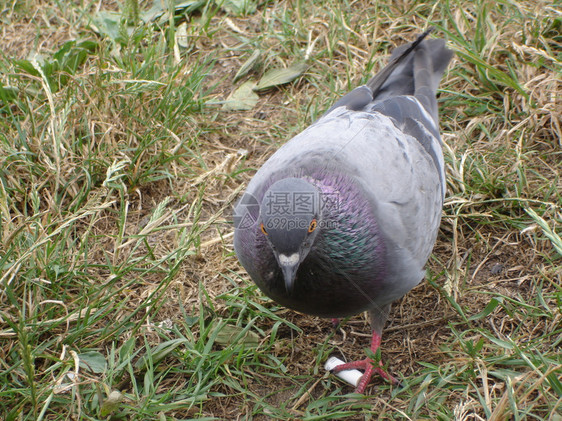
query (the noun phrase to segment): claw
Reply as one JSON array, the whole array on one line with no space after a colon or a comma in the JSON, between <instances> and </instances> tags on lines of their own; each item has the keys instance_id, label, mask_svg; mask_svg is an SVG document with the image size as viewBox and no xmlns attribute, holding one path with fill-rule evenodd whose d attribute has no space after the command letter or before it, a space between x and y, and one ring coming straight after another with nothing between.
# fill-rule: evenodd
<instances>
[{"instance_id":1,"label":"claw","mask_svg":"<svg viewBox=\"0 0 562 421\"><path fill-rule=\"evenodd\" d=\"M396 385L400 382L385 371L381 361L378 362L378 366L376 366L374 361L368 357L364 359L339 365L330 371L335 373L346 370L355 369L364 370L364 373L356 388L357 393L363 393L369 383L374 372L378 373L382 377L389 382ZM380 346L381 340L381 336L374 331L371 344L371 350L375 353Z\"/></svg>"},{"instance_id":2,"label":"claw","mask_svg":"<svg viewBox=\"0 0 562 421\"><path fill-rule=\"evenodd\" d=\"M398 380L386 372L382 367L382 362L379 361L379 367L375 366L375 362L369 358L365 358L365 359L343 364L337 366L331 371L335 373L346 370L356 369L363 370L364 373L356 388L356 392L362 394L365 390L375 372L392 384L399 384Z\"/></svg>"}]
</instances>

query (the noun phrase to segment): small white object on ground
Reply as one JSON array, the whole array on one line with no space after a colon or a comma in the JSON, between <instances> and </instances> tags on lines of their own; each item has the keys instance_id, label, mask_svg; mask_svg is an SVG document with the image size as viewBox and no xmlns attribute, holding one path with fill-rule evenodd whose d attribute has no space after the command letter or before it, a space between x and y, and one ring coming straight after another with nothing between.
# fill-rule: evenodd
<instances>
[{"instance_id":1,"label":"small white object on ground","mask_svg":"<svg viewBox=\"0 0 562 421\"><path fill-rule=\"evenodd\" d=\"M335 375L356 388L363 374L361 371L354 369L350 370L347 370L336 373L334 373ZM325 369L330 372L334 368L339 365L344 364L344 362L336 357L330 357L325 364Z\"/></svg>"}]
</instances>

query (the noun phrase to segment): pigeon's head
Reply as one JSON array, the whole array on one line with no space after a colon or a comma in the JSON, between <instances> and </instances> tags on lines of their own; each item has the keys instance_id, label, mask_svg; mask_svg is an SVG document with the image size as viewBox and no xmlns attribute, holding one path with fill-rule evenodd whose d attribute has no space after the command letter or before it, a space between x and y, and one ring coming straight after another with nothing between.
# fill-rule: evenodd
<instances>
[{"instance_id":1,"label":"pigeon's head","mask_svg":"<svg viewBox=\"0 0 562 421\"><path fill-rule=\"evenodd\" d=\"M260 228L275 256L283 275L286 289L288 293L292 292L297 271L301 263L308 254L320 229L321 221L320 203L321 197L319 189L308 181L300 178L286 178L273 183L265 194L260 207Z\"/></svg>"}]
</instances>

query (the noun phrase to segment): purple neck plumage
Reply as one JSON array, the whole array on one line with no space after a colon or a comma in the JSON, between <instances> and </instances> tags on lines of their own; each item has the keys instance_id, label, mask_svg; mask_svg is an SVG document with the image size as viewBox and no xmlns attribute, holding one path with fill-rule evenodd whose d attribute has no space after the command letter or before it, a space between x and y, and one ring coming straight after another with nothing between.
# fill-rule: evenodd
<instances>
[{"instance_id":1,"label":"purple neck plumage","mask_svg":"<svg viewBox=\"0 0 562 421\"><path fill-rule=\"evenodd\" d=\"M320 191L323 200L322 207L322 233L316 241L315 248L320 249L325 256L335 262L334 266L352 272L362 272L369 271L381 280L385 274L385 245L375 217L372 212L373 204L369 202L361 185L352 177L324 170L318 173L313 173L303 178L315 185Z\"/></svg>"}]
</instances>

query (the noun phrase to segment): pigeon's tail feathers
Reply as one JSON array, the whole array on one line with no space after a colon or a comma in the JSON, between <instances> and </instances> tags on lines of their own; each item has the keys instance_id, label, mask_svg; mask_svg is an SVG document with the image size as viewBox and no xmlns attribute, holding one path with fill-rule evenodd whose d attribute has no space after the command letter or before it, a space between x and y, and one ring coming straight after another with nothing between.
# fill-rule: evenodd
<instances>
[{"instance_id":1,"label":"pigeon's tail feathers","mask_svg":"<svg viewBox=\"0 0 562 421\"><path fill-rule=\"evenodd\" d=\"M362 110L376 99L382 87L388 85L387 81L389 78L393 85L402 86L406 84L412 85L411 89L405 88L400 94L413 94L413 88L411 65L405 65L403 62L411 61L410 54L434 28L430 28L419 36L414 42L407 44L395 49L388 64L365 84L356 88L342 97L325 112L324 116L328 114L333 110L342 106L353 111L358 111ZM396 89L390 89L394 92ZM396 96L394 94L389 96ZM403 71L410 69L409 71Z\"/></svg>"},{"instance_id":2,"label":"pigeon's tail feathers","mask_svg":"<svg viewBox=\"0 0 562 421\"><path fill-rule=\"evenodd\" d=\"M414 95L434 117L437 122L437 113L438 109L436 97L436 92L441 79L448 64L452 57L453 53L445 47L445 41L441 39L428 40L418 48L413 59L413 65Z\"/></svg>"},{"instance_id":3,"label":"pigeon's tail feathers","mask_svg":"<svg viewBox=\"0 0 562 421\"><path fill-rule=\"evenodd\" d=\"M441 39L433 39L425 41L418 49L414 57L413 72L415 87L414 95L435 95L443 74L449 63L453 55L452 50L446 49L445 40ZM421 90L427 87L430 92L422 92Z\"/></svg>"},{"instance_id":4,"label":"pigeon's tail feathers","mask_svg":"<svg viewBox=\"0 0 562 421\"><path fill-rule=\"evenodd\" d=\"M452 57L453 52L445 47L445 41L440 39L425 39L428 34L432 32L432 27L419 36L414 42L399 47L394 50L388 64L365 84L356 88L338 100L333 106L328 109L324 115L328 114L336 108L343 107L353 111L360 111L372 108L373 104L395 97L408 95L416 97L433 119L434 123L438 122L435 94L443 73Z\"/></svg>"},{"instance_id":5,"label":"pigeon's tail feathers","mask_svg":"<svg viewBox=\"0 0 562 421\"><path fill-rule=\"evenodd\" d=\"M430 39L420 43L412 50L413 44L402 46L394 50L390 60L389 66L403 56L403 58L399 65L395 67L390 75L374 95L374 100L382 100L401 95L411 95L416 97L437 123L437 102L435 97L438 86L445 70L453 55L452 51L446 48L444 39Z\"/></svg>"},{"instance_id":6,"label":"pigeon's tail feathers","mask_svg":"<svg viewBox=\"0 0 562 421\"><path fill-rule=\"evenodd\" d=\"M398 68L406 66L401 65L427 36L429 34L434 30L430 28L416 38L414 42L407 44L395 49L392 54L389 63L379 72L369 80L366 84L372 91L373 98L376 98L379 92L385 83Z\"/></svg>"}]
</instances>

